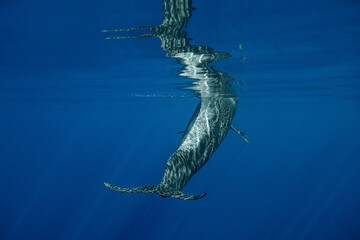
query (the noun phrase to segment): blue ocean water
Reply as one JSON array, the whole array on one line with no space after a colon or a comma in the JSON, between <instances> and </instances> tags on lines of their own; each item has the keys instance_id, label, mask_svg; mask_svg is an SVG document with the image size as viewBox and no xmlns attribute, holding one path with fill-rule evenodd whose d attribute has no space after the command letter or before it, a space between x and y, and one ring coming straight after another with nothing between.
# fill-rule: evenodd
<instances>
[{"instance_id":1,"label":"blue ocean water","mask_svg":"<svg viewBox=\"0 0 360 240\"><path fill-rule=\"evenodd\" d=\"M231 77L230 84L238 99L237 110L232 124L251 138L248 144L232 130L207 163L189 182L183 191L190 194L208 193L204 198L194 201L183 201L154 194L122 194L104 188L104 180L125 188L159 183L163 175L167 160L176 149L182 138L177 132L184 131L200 99L192 89L195 80L181 76L183 66L161 44L160 37L115 39L104 39L110 36L140 35L147 31L105 33L100 30L160 25L163 21L163 1L119 1L109 0L73 1L15 0L0 3L0 149L0 239L360 239L360 2L347 0L313 1L234 1L197 0L192 2L193 12L184 30L192 46L207 46L217 52L229 53L230 57L212 62L211 66Z\"/></svg>"}]
</instances>

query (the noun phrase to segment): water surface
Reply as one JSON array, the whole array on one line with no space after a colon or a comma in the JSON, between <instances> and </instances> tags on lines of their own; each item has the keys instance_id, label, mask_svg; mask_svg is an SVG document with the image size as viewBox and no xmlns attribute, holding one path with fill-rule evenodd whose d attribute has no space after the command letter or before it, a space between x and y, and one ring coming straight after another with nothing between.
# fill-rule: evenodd
<instances>
[{"instance_id":1,"label":"water surface","mask_svg":"<svg viewBox=\"0 0 360 240\"><path fill-rule=\"evenodd\" d=\"M128 186L139 186L158 183L163 174L166 162L182 138L177 132L184 130L199 101L198 96L188 89L190 80L179 76L182 66L173 58L167 57L158 38L106 40L102 29L126 28L161 24L163 15L161 1L71 1L51 2L39 0L30 2L18 1L0 3L0 27L3 33L0 39L0 188L2 195L0 202L0 239L7 239L233 239L357 239L360 234L360 151L360 83L359 79L360 5L355 1L226 1L193 1L194 10L185 30L193 46L209 46L217 52L228 52L231 57L213 62L212 66L232 77L231 84L239 100L233 124L248 135L252 142L246 144L240 136L231 131L209 161L191 180L184 190L190 193L208 193L203 199L189 202L162 198L156 195L124 195L109 191L101 184L104 180Z\"/></svg>"}]
</instances>

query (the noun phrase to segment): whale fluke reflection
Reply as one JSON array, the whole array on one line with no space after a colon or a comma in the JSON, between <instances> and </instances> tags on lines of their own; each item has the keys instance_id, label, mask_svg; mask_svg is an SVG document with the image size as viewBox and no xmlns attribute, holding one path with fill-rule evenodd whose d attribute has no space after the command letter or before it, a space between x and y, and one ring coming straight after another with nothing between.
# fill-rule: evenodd
<instances>
[{"instance_id":1,"label":"whale fluke reflection","mask_svg":"<svg viewBox=\"0 0 360 240\"><path fill-rule=\"evenodd\" d=\"M156 193L164 197L171 197L184 200L193 200L201 198L207 194L191 195L180 192L196 172L202 168L225 138L229 130L232 129L239 134L248 142L248 137L242 132L236 129L232 125L232 120L236 112L237 98L229 82L233 79L226 74L209 65L211 62L229 57L229 53L215 52L211 47L205 46L196 46L190 45L190 41L186 32L182 30L186 25L191 15L192 8L190 0L163 0L164 16L163 24L157 26L139 27L126 29L106 30L103 32L125 32L134 30L149 29L152 33L129 37L130 36L108 37L112 39L158 37L161 41L161 47L166 51L168 57L176 58L183 66L179 75L194 80L187 89L193 90L200 99L200 101L185 131L182 139L177 149L170 157L167 162L165 172L160 184L131 188L125 188L114 186L108 183L104 183L105 186L115 191L125 193Z\"/></svg>"}]
</instances>

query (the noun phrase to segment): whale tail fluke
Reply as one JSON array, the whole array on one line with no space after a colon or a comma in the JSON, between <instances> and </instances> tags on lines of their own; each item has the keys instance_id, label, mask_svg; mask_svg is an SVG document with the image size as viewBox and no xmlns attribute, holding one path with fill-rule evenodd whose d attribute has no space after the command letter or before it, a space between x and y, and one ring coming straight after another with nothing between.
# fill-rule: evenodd
<instances>
[{"instance_id":1,"label":"whale tail fluke","mask_svg":"<svg viewBox=\"0 0 360 240\"><path fill-rule=\"evenodd\" d=\"M157 193L158 191L158 185L150 185L141 187L129 188L124 188L115 186L108 183L104 182L104 185L110 189L118 192L125 193Z\"/></svg>"},{"instance_id":2,"label":"whale tail fluke","mask_svg":"<svg viewBox=\"0 0 360 240\"><path fill-rule=\"evenodd\" d=\"M172 194L167 197L169 197L178 198L176 199L185 200L196 200L201 198L205 196L208 193L206 193L199 195L191 195L183 193L179 191L175 191L177 192L172 192Z\"/></svg>"},{"instance_id":3,"label":"whale tail fluke","mask_svg":"<svg viewBox=\"0 0 360 240\"><path fill-rule=\"evenodd\" d=\"M104 185L108 188L115 191L123 193L156 193L165 198L167 197L171 197L183 200L196 200L201 198L205 196L207 194L206 193L199 195L191 195L183 193L179 191L160 191L160 189L159 185L150 185L141 187L129 188L124 188L115 186L108 183L104 182Z\"/></svg>"}]
</instances>

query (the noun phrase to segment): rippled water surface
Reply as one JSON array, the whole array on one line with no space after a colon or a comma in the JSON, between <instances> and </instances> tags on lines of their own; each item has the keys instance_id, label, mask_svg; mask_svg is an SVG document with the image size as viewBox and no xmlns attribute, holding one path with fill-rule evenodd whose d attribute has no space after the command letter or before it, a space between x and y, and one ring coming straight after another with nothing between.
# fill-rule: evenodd
<instances>
[{"instance_id":1,"label":"rippled water surface","mask_svg":"<svg viewBox=\"0 0 360 240\"><path fill-rule=\"evenodd\" d=\"M360 4L356 1L226 1L115 1L111 0L97 1L29 1L17 0L0 3L0 151L0 239L360 239L360 225ZM103 186L104 181L123 187L131 187L158 184L162 179L167 161L177 148L199 101L218 101L225 98L237 99L236 113L231 124L250 138L249 144L231 130L207 163L189 182L182 191L194 195L208 193L201 200L189 201L161 197L156 194L127 194L111 191ZM190 4L188 8L176 8L164 14L163 3L167 6L179 2ZM105 33L101 30L133 28L150 25L154 28Z\"/></svg>"}]
</instances>

